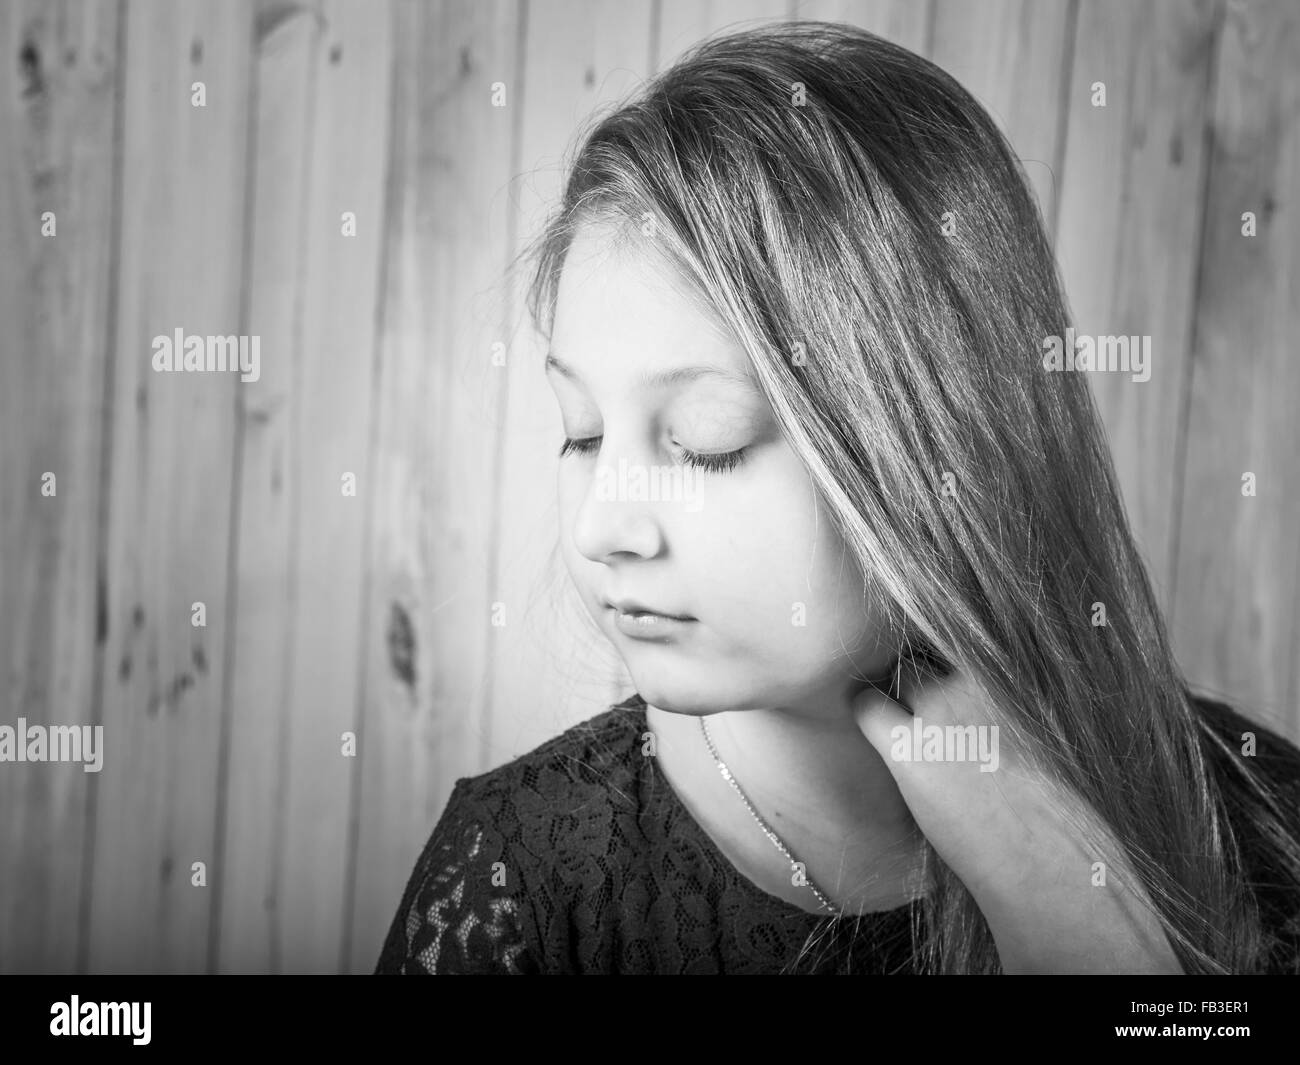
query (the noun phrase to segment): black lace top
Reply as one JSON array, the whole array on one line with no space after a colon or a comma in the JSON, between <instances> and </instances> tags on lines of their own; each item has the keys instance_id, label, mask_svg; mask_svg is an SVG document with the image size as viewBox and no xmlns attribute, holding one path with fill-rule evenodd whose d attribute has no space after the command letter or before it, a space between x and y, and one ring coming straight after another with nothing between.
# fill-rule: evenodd
<instances>
[{"instance_id":1,"label":"black lace top","mask_svg":"<svg viewBox=\"0 0 1300 1065\"><path fill-rule=\"evenodd\" d=\"M754 973L851 971L892 972L906 969L910 953L909 907L839 920L811 913L764 891L737 870L690 814L643 747L648 730L644 701L636 695L506 765L456 784L444 812L417 863L385 943L377 973Z\"/></svg>"},{"instance_id":2,"label":"black lace top","mask_svg":"<svg viewBox=\"0 0 1300 1065\"><path fill-rule=\"evenodd\" d=\"M912 935L922 919L920 905L837 919L813 914L762 890L734 867L688 811L644 747L648 733L644 701L635 695L510 763L475 777L460 779L416 864L386 939L376 972L385 974L438 973L909 973ZM1300 753L1275 736L1288 751L1285 766L1300 797ZM1268 923L1295 919L1289 896L1284 911L1265 911ZM1291 939L1281 969L1295 965L1297 939Z\"/></svg>"}]
</instances>

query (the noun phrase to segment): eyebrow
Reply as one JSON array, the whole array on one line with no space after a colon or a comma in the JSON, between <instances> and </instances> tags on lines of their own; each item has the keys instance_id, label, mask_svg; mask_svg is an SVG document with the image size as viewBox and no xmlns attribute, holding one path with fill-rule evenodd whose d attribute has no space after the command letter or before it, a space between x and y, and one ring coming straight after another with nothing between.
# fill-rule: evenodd
<instances>
[{"instance_id":1,"label":"eyebrow","mask_svg":"<svg viewBox=\"0 0 1300 1065\"><path fill-rule=\"evenodd\" d=\"M665 387L682 382L704 378L711 378L738 385L756 392L761 391L752 377L719 367L696 365L643 374L637 383L648 388ZM545 364L546 372L554 371L571 380L581 382L581 378L573 368L551 351L547 356Z\"/></svg>"}]
</instances>

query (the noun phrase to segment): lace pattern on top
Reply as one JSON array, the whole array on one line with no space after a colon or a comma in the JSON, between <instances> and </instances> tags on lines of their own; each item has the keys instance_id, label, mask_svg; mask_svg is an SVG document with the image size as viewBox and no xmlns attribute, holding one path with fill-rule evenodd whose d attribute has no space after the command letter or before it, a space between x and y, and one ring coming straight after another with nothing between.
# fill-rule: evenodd
<instances>
[{"instance_id":1,"label":"lace pattern on top","mask_svg":"<svg viewBox=\"0 0 1300 1065\"><path fill-rule=\"evenodd\" d=\"M385 967L394 963L401 974L474 972L518 974L535 971L520 928L518 900L510 895L493 893L493 882L502 882L504 866L494 868L505 850L490 838L492 832L475 809L467 780L456 784L443 815L422 854L398 913L405 913L400 942L390 933L390 947L385 947Z\"/></svg>"},{"instance_id":2,"label":"lace pattern on top","mask_svg":"<svg viewBox=\"0 0 1300 1065\"><path fill-rule=\"evenodd\" d=\"M733 973L905 971L910 958L910 908L831 921L764 892L735 869L681 803L651 757L642 754L645 703L635 696L506 765L477 777L458 780L445 809L415 866L375 971L382 973Z\"/></svg>"},{"instance_id":3,"label":"lace pattern on top","mask_svg":"<svg viewBox=\"0 0 1300 1065\"><path fill-rule=\"evenodd\" d=\"M410 877L375 971L379 973L750 973L807 972L899 973L911 971L911 938L922 929L919 905L831 921L764 892L733 866L681 802L642 745L648 732L643 701L636 695L502 767L458 782ZM1270 947L1267 972L1300 972L1300 906L1291 873L1271 867L1271 849L1256 825L1238 820L1235 826ZM1300 751L1279 736L1219 702L1196 700L1215 733L1234 741L1247 729L1260 736L1259 766L1278 787L1283 816L1300 820ZM1245 786L1221 746L1209 749L1210 762L1239 810Z\"/></svg>"}]
</instances>

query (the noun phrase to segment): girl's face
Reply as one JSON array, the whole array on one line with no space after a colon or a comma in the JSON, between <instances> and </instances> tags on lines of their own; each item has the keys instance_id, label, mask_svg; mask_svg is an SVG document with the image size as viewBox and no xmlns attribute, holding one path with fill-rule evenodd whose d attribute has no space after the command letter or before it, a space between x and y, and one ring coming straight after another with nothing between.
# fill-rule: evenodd
<instances>
[{"instance_id":1,"label":"girl's face","mask_svg":"<svg viewBox=\"0 0 1300 1065\"><path fill-rule=\"evenodd\" d=\"M862 578L803 466L783 436L742 348L691 299L657 256L637 252L637 238L617 249L607 229L587 225L577 234L562 269L547 375L560 407L567 445L559 463L558 490L562 551L576 588L597 624L618 649L640 694L652 705L671 712L704 713L766 706L822 714L888 667L897 652L878 604L865 602ZM681 619L620 617L616 604Z\"/></svg>"}]
</instances>

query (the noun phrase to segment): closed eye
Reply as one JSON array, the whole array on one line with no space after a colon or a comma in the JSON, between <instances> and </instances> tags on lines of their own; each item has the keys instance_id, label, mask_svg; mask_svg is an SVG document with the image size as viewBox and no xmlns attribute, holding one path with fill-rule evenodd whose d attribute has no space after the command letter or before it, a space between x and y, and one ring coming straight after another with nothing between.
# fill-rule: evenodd
<instances>
[{"instance_id":1,"label":"closed eye","mask_svg":"<svg viewBox=\"0 0 1300 1065\"><path fill-rule=\"evenodd\" d=\"M683 464L711 472L720 473L732 471L742 462L745 452L745 448L723 453L699 453L678 445ZM602 436L576 439L566 438L563 443L559 452L561 458L571 454L590 454L598 452Z\"/></svg>"},{"instance_id":2,"label":"closed eye","mask_svg":"<svg viewBox=\"0 0 1300 1065\"><path fill-rule=\"evenodd\" d=\"M562 458L569 454L578 453L582 454L593 453L597 451L602 437L594 437L579 439L565 438L558 456Z\"/></svg>"}]
</instances>

